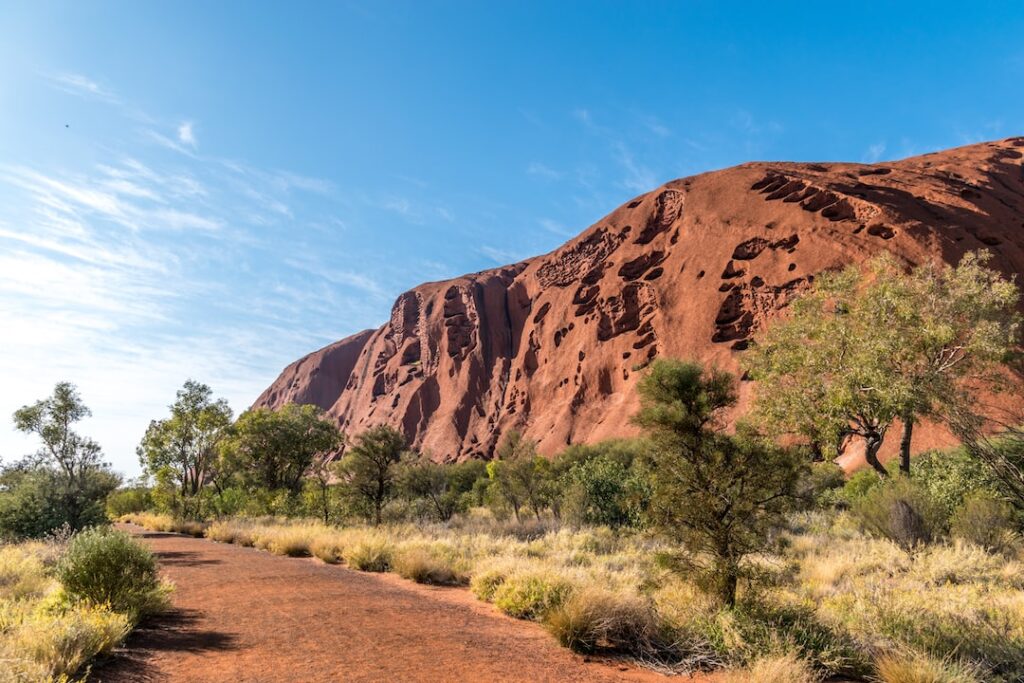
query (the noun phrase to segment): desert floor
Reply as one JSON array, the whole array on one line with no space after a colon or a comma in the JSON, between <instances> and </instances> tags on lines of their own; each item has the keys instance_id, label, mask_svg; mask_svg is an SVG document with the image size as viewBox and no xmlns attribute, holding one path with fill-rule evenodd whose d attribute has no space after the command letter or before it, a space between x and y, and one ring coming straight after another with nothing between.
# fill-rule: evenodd
<instances>
[{"instance_id":1,"label":"desert floor","mask_svg":"<svg viewBox=\"0 0 1024 683\"><path fill-rule=\"evenodd\" d=\"M654 681L663 677L628 664L584 658L560 647L540 625L506 617L464 589L421 586L392 575L369 574L324 564L318 560L285 558L257 550L166 533L157 533L124 525L157 553L163 574L175 584L172 613L144 621L118 653L94 666L92 680L105 682L164 681L231 681L235 682L328 681Z\"/></svg>"}]
</instances>

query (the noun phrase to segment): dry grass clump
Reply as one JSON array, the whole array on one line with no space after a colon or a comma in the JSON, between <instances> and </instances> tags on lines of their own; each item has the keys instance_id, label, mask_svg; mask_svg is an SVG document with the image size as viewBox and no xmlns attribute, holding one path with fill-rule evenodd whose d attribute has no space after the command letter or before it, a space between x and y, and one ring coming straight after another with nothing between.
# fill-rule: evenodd
<instances>
[{"instance_id":1,"label":"dry grass clump","mask_svg":"<svg viewBox=\"0 0 1024 683\"><path fill-rule=\"evenodd\" d=\"M252 525L242 520L221 520L210 523L205 532L206 537L216 542L236 544L251 547L254 542Z\"/></svg>"},{"instance_id":2,"label":"dry grass clump","mask_svg":"<svg viewBox=\"0 0 1024 683\"><path fill-rule=\"evenodd\" d=\"M781 655L770 655L761 657L757 659L747 667L740 669L727 671L714 679L723 683L818 683L822 677L811 667L809 663L793 653L788 653Z\"/></svg>"},{"instance_id":3,"label":"dry grass clump","mask_svg":"<svg viewBox=\"0 0 1024 683\"><path fill-rule=\"evenodd\" d=\"M517 618L535 620L541 620L552 610L562 605L576 589L576 585L562 573L546 568L536 568L515 572L505 578L493 591L492 600L493 604L504 613Z\"/></svg>"},{"instance_id":4,"label":"dry grass clump","mask_svg":"<svg viewBox=\"0 0 1024 683\"><path fill-rule=\"evenodd\" d=\"M651 602L637 595L621 591L617 592L593 586L587 586L575 592L559 606L547 613L546 622L548 627L562 645L579 652L593 652L599 649L608 649L635 655L655 654L665 648L660 624Z\"/></svg>"},{"instance_id":5,"label":"dry grass clump","mask_svg":"<svg viewBox=\"0 0 1024 683\"><path fill-rule=\"evenodd\" d=\"M455 560L450 556L433 548L413 545L400 548L394 554L391 564L392 570L404 578L412 580L418 583L437 585L464 585L468 580L466 575L457 569Z\"/></svg>"},{"instance_id":6,"label":"dry grass clump","mask_svg":"<svg viewBox=\"0 0 1024 683\"><path fill-rule=\"evenodd\" d=\"M368 534L357 539L343 551L345 561L351 567L362 571L375 572L386 572L390 570L395 547L385 536L374 534Z\"/></svg>"},{"instance_id":7,"label":"dry grass clump","mask_svg":"<svg viewBox=\"0 0 1024 683\"><path fill-rule=\"evenodd\" d=\"M314 537L310 544L309 549L312 554L324 562L330 564L337 564L343 561L344 557L343 551L344 546L338 534L328 532L319 534Z\"/></svg>"},{"instance_id":8,"label":"dry grass clump","mask_svg":"<svg viewBox=\"0 0 1024 683\"><path fill-rule=\"evenodd\" d=\"M198 537L203 537L208 524L204 522L175 519L169 515L144 512L127 514L120 517L118 521L137 525L152 531L178 533Z\"/></svg>"},{"instance_id":9,"label":"dry grass clump","mask_svg":"<svg viewBox=\"0 0 1024 683\"><path fill-rule=\"evenodd\" d=\"M937 659L915 652L907 651L902 653L891 653L880 656L875 662L877 679L882 683L981 683L979 667L950 659Z\"/></svg>"},{"instance_id":10,"label":"dry grass clump","mask_svg":"<svg viewBox=\"0 0 1024 683\"><path fill-rule=\"evenodd\" d=\"M84 664L98 654L108 652L121 642L130 630L131 624L128 615L111 612L103 608L92 606L72 606L56 612L38 608L24 615L13 629L9 644L9 650L39 665L52 677L71 676L80 670Z\"/></svg>"},{"instance_id":11,"label":"dry grass clump","mask_svg":"<svg viewBox=\"0 0 1024 683\"><path fill-rule=\"evenodd\" d=\"M264 548L274 554L292 557L305 557L311 554L310 548L315 534L314 530L309 527L300 525L291 525L280 527L266 527L257 531L256 547Z\"/></svg>"}]
</instances>

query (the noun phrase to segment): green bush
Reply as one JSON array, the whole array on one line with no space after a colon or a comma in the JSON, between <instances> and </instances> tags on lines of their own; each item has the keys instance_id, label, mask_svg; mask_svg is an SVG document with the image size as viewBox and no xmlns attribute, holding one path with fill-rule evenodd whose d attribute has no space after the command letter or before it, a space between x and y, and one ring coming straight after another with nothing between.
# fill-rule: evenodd
<instances>
[{"instance_id":1,"label":"green bush","mask_svg":"<svg viewBox=\"0 0 1024 683\"><path fill-rule=\"evenodd\" d=\"M558 607L571 595L574 587L571 582L553 573L545 572L528 572L513 574L496 588L493 594L493 603L503 612L516 618L537 620L542 618L550 611Z\"/></svg>"},{"instance_id":2,"label":"green bush","mask_svg":"<svg viewBox=\"0 0 1024 683\"><path fill-rule=\"evenodd\" d=\"M873 487L856 501L852 509L853 514L864 529L875 535L892 541L908 551L920 545L929 543L936 539L944 530L946 519L942 506L935 501L927 490L916 482L904 477L898 477Z\"/></svg>"},{"instance_id":3,"label":"green bush","mask_svg":"<svg viewBox=\"0 0 1024 683\"><path fill-rule=\"evenodd\" d=\"M967 497L954 513L951 519L950 529L953 536L970 542L994 552L1005 550L1013 541L1016 535L1014 511L1010 505L984 492L976 492Z\"/></svg>"},{"instance_id":4,"label":"green bush","mask_svg":"<svg viewBox=\"0 0 1024 683\"><path fill-rule=\"evenodd\" d=\"M153 506L153 499L149 488L142 486L134 486L115 490L108 495L106 501L106 511L109 518L115 520L125 515L150 510Z\"/></svg>"},{"instance_id":5,"label":"green bush","mask_svg":"<svg viewBox=\"0 0 1024 683\"><path fill-rule=\"evenodd\" d=\"M914 459L911 472L913 478L928 491L934 500L942 506L947 514L951 514L973 493L981 491L994 492L997 486L992 480L989 470L980 460L973 458L962 448L940 451L930 451Z\"/></svg>"},{"instance_id":6,"label":"green bush","mask_svg":"<svg viewBox=\"0 0 1024 683\"><path fill-rule=\"evenodd\" d=\"M128 614L133 619L166 607L167 589L160 583L155 559L151 552L125 533L107 528L94 528L77 534L69 544L66 554L58 564L57 575L68 598L73 601L107 606L113 611Z\"/></svg>"},{"instance_id":7,"label":"green bush","mask_svg":"<svg viewBox=\"0 0 1024 683\"><path fill-rule=\"evenodd\" d=\"M875 471L869 468L865 468L858 471L851 475L837 495L838 500L842 503L849 506L854 505L881 483L881 478Z\"/></svg>"}]
</instances>

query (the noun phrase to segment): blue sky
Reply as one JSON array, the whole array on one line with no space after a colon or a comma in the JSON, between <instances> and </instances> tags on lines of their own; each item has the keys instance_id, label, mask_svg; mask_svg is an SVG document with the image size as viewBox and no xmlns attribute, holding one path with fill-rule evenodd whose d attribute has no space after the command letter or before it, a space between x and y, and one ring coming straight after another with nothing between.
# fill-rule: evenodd
<instances>
[{"instance_id":1,"label":"blue sky","mask_svg":"<svg viewBox=\"0 0 1024 683\"><path fill-rule=\"evenodd\" d=\"M905 3L817 4L685 2L334 2L330 3L206 2L43 2L0 3L0 457L11 460L35 449L3 416L44 395L62 378L76 382L95 414L81 429L99 440L117 470L137 473L134 449L149 419L161 416L186 377L206 381L239 412L291 361L310 350L386 319L395 295L421 282L479 270L551 250L623 202L673 178L756 159L875 161L1024 133L1024 8L1021 3Z\"/></svg>"}]
</instances>

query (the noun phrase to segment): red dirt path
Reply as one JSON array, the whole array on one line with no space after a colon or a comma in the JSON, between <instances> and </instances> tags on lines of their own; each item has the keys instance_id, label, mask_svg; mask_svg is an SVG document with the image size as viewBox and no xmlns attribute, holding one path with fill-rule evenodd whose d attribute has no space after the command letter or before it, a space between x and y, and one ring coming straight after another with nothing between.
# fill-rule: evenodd
<instances>
[{"instance_id":1,"label":"red dirt path","mask_svg":"<svg viewBox=\"0 0 1024 683\"><path fill-rule=\"evenodd\" d=\"M94 668L92 680L113 683L144 681L194 682L437 681L651 681L663 678L652 672L605 662L588 661L560 647L539 625L509 618L475 599L467 590L421 586L390 575L374 575L323 564L317 560L282 558L261 551L165 533L156 533L125 525L125 529L141 537L158 556L164 575L175 583L172 614L142 625L128 640L126 649Z\"/></svg>"}]
</instances>

